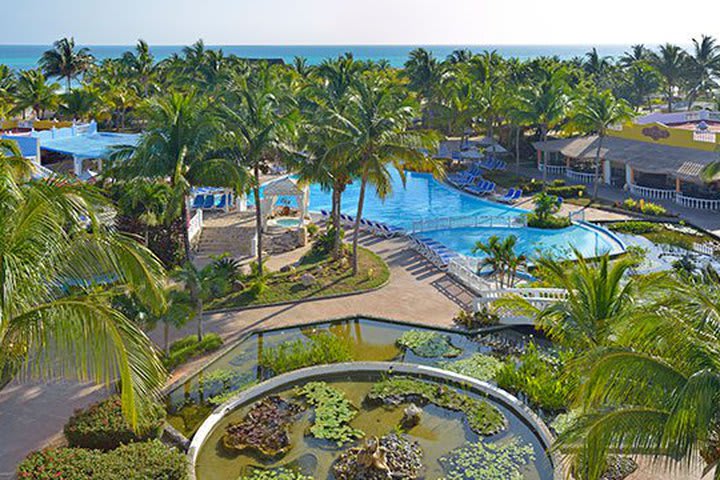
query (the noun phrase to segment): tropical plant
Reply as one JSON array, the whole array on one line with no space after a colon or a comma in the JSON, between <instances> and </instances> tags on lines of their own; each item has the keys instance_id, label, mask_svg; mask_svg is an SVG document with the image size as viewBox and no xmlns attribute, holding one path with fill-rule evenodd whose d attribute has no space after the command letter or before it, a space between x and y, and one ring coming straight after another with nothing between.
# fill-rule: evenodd
<instances>
[{"instance_id":1,"label":"tropical plant","mask_svg":"<svg viewBox=\"0 0 720 480\"><path fill-rule=\"evenodd\" d=\"M55 83L47 83L46 78L40 69L26 70L19 73L14 93L15 105L15 112L24 113L27 109L31 109L37 119L42 118L45 111L54 109L57 106L59 99L57 92L59 85Z\"/></svg>"},{"instance_id":2,"label":"tropical plant","mask_svg":"<svg viewBox=\"0 0 720 480\"><path fill-rule=\"evenodd\" d=\"M427 125L434 105L437 99L438 89L442 82L444 74L444 67L433 55L430 51L423 48L418 48L411 51L403 73L409 80L409 88L418 93L423 103L422 108L423 125Z\"/></svg>"},{"instance_id":3,"label":"tropical plant","mask_svg":"<svg viewBox=\"0 0 720 480\"><path fill-rule=\"evenodd\" d=\"M161 308L164 303L162 292L163 270L158 260L138 242L101 223L98 219L99 208L109 208L98 193L86 185L57 179L29 181L32 164L22 157L16 146L3 144L13 155L0 157L0 233L0 263L3 267L0 301L0 371L10 364L20 367L21 376L68 377L107 383L119 380L124 414L133 427L138 426L140 406L157 395L165 380L165 372L150 341L134 322L112 306L110 301L117 295L131 295L151 308Z\"/></svg>"},{"instance_id":4,"label":"tropical plant","mask_svg":"<svg viewBox=\"0 0 720 480\"><path fill-rule=\"evenodd\" d=\"M488 239L487 244L478 240L472 250L472 254L483 253L484 255L479 263L480 268L487 266L491 267L496 276L497 281L500 289L507 287L512 288L515 284L518 270L527 264L527 259L525 255L516 253L517 237L514 235L510 235L502 239L494 234Z\"/></svg>"},{"instance_id":5,"label":"tropical plant","mask_svg":"<svg viewBox=\"0 0 720 480\"><path fill-rule=\"evenodd\" d=\"M389 167L393 167L405 182L405 169L415 167L441 175L443 170L441 161L425 156L421 151L422 147L432 151L436 143L436 136L429 132L407 129L411 124L414 112L412 105L396 86L380 75L369 73L354 85L354 93L349 100L350 104L347 114L342 119L341 142L336 146L339 156L348 158L358 166L357 170L360 182L357 212L355 220L353 240L353 275L357 274L358 268L357 250L366 191L368 184L373 186L379 198L384 199L391 193L392 183Z\"/></svg>"},{"instance_id":6,"label":"tropical plant","mask_svg":"<svg viewBox=\"0 0 720 480\"><path fill-rule=\"evenodd\" d=\"M680 86L687 73L688 59L688 54L680 47L669 43L660 46L659 52L653 52L650 58L650 64L656 69L663 79L665 87L665 93L667 98L668 112L673 112L673 99L677 92L676 91Z\"/></svg>"},{"instance_id":7,"label":"tropical plant","mask_svg":"<svg viewBox=\"0 0 720 480\"><path fill-rule=\"evenodd\" d=\"M601 478L610 453L618 451L629 453L639 452L659 458L673 458L689 465L698 463L702 457L708 465L707 471L717 465L720 455L717 418L719 413L715 399L720 398L720 374L717 363L718 327L720 321L719 288L716 276L697 281L687 277L670 285L668 296L642 310L639 314L629 318L611 346L595 351L582 367L587 378L579 388L577 404L582 407L583 413L561 437L558 447L570 457L579 478L594 480Z\"/></svg>"},{"instance_id":8,"label":"tropical plant","mask_svg":"<svg viewBox=\"0 0 720 480\"><path fill-rule=\"evenodd\" d=\"M571 125L577 129L586 133L595 133L598 137L594 163L594 175L593 200L597 197L600 180L600 173L602 146L610 127L629 121L632 117L632 111L629 105L623 100L616 99L611 91L607 90L603 92L591 91L581 99L572 116Z\"/></svg>"},{"instance_id":9,"label":"tropical plant","mask_svg":"<svg viewBox=\"0 0 720 480\"><path fill-rule=\"evenodd\" d=\"M156 66L154 58L147 43L141 39L138 41L134 52L130 51L124 53L122 57L122 61L125 65L134 79L138 84L142 98L147 98L151 92L156 72Z\"/></svg>"},{"instance_id":10,"label":"tropical plant","mask_svg":"<svg viewBox=\"0 0 720 480\"><path fill-rule=\"evenodd\" d=\"M717 86L716 77L720 71L720 46L713 37L702 35L699 40L692 38L693 46L693 52L688 56L690 89L688 100L688 110L692 109L693 104L696 98L700 95L704 95L711 99L712 93Z\"/></svg>"},{"instance_id":11,"label":"tropical plant","mask_svg":"<svg viewBox=\"0 0 720 480\"><path fill-rule=\"evenodd\" d=\"M85 48L76 49L75 40L72 38L63 38L53 43L53 48L44 52L39 62L40 66L47 77L55 77L64 78L66 82L66 92L72 91L72 81L79 75L91 68L94 62L94 58L90 53L89 49Z\"/></svg>"}]
</instances>

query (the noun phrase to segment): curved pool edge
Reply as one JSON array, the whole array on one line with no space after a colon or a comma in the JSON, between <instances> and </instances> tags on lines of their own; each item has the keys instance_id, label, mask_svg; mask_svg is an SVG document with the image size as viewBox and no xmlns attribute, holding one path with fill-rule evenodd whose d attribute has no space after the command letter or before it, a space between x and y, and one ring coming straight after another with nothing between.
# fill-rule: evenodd
<instances>
[{"instance_id":1,"label":"curved pool edge","mask_svg":"<svg viewBox=\"0 0 720 480\"><path fill-rule=\"evenodd\" d=\"M474 392L485 396L506 407L530 428L544 449L552 466L554 479L562 478L561 463L556 453L552 451L554 436L543 420L515 396L489 383L467 376L434 367L397 362L367 362L350 362L317 366L300 369L274 377L239 393L213 411L203 422L195 433L187 452L190 480L197 480L196 465L200 449L226 415L238 408L286 385L302 381L310 381L314 378L336 374L353 373L396 373L430 377L436 379L461 384Z\"/></svg>"}]
</instances>

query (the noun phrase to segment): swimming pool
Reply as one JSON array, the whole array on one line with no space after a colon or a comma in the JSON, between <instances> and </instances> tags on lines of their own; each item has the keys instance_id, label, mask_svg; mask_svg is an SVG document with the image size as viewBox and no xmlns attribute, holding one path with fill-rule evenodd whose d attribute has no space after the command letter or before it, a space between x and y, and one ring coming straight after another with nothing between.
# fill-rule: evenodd
<instances>
[{"instance_id":1,"label":"swimming pool","mask_svg":"<svg viewBox=\"0 0 720 480\"><path fill-rule=\"evenodd\" d=\"M386 199L381 200L371 187L366 194L363 217L411 230L414 222L444 217L490 216L511 218L527 213L527 210L482 199L460 191L434 179L430 174L407 172L405 188L397 172L393 172L393 189ZM530 257L536 257L538 252L549 253L564 258L571 257L573 246L585 256L595 256L606 253L616 254L624 251L624 245L615 235L600 227L580 223L564 229L554 230L527 228L458 228L427 231L422 234L436 240L453 250L464 255L473 256L471 250L477 241L487 241L493 234L503 238L514 234L518 239L517 251ZM330 191L325 191L316 184L310 187L310 210L315 211L325 210L330 211L332 207ZM359 183L354 183L348 186L342 197L342 212L355 216L359 195Z\"/></svg>"}]
</instances>

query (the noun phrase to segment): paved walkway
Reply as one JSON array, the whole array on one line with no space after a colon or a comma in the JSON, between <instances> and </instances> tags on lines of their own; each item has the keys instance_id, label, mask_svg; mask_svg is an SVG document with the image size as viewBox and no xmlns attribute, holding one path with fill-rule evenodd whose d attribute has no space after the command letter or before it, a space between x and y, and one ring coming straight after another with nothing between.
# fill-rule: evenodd
<instances>
[{"instance_id":1,"label":"paved walkway","mask_svg":"<svg viewBox=\"0 0 720 480\"><path fill-rule=\"evenodd\" d=\"M206 330L220 333L229 344L253 328L297 325L313 321L356 315L369 315L430 325L451 326L454 314L472 298L467 291L429 264L424 259L407 248L407 241L402 239L387 240L365 237L361 243L388 261L391 272L390 283L382 289L365 294L284 306L260 308L239 312L208 315L205 325ZM48 384L12 384L0 392L0 479L12 478L15 467L30 451L39 449L51 442L60 440L60 430L74 410L86 406L100 398L106 392L100 387L63 382ZM297 251L270 259L268 265L272 270L297 260L302 252ZM175 378L208 361L206 357L190 364L174 374ZM194 325L188 325L185 329L171 333L173 340L194 332ZM150 336L161 342L161 332L153 332Z\"/></svg>"}]
</instances>

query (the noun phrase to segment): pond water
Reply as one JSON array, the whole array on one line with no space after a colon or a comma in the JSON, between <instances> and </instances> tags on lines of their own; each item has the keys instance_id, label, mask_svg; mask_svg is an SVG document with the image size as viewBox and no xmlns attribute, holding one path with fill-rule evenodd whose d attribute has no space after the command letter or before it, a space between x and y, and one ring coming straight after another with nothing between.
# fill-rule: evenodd
<instances>
[{"instance_id":1,"label":"pond water","mask_svg":"<svg viewBox=\"0 0 720 480\"><path fill-rule=\"evenodd\" d=\"M442 458L452 455L457 449L471 444L500 445L515 442L526 449L529 454L513 461L521 478L529 480L548 480L552 478L552 466L535 433L512 412L498 403L483 399L499 409L508 421L507 428L495 435L480 437L470 429L464 414L429 404L421 407L420 423L405 432L404 438L417 443L422 451L425 480L443 479L448 473L443 467ZM195 469L198 480L234 480L256 468L268 469L288 468L316 479L334 479L332 465L353 443L338 447L335 443L314 438L308 430L314 420L312 409L306 410L291 426L289 432L291 447L284 455L268 458L247 450L239 452L228 450L222 440L226 427L243 419L254 402L228 413L211 433L199 451ZM349 425L362 431L368 437L381 437L395 431L402 418L405 405L383 406L368 402L366 398L374 382L388 378L386 374L350 374L321 379L342 393L359 412ZM288 400L298 399L291 385L271 393ZM458 389L454 386L444 384L443 388L451 388L480 401L479 396ZM492 462L486 461L490 473L495 467ZM503 478L480 476L454 478ZM426 382L437 383L428 379L422 379Z\"/></svg>"},{"instance_id":2,"label":"pond water","mask_svg":"<svg viewBox=\"0 0 720 480\"><path fill-rule=\"evenodd\" d=\"M234 392L245 388L270 377L273 373L259 367L263 352L282 343L298 339L307 340L317 332L329 332L346 340L350 347L354 361L399 361L416 364L435 365L447 359L421 357L411 352L400 349L396 344L397 339L407 330L439 331L434 329L365 318L351 318L328 322L323 322L305 326L268 331L250 335L194 376L170 392L167 399L169 422L189 438L208 415ZM453 345L461 350L460 355L452 360L458 360L469 357L478 352L483 353L521 346L530 340L534 332L530 329L506 329L489 335L472 336L457 332L445 332Z\"/></svg>"}]
</instances>

